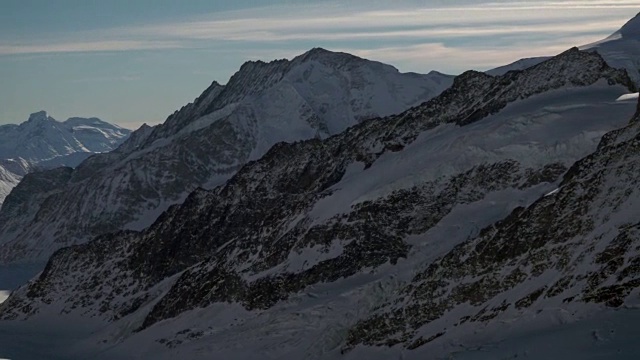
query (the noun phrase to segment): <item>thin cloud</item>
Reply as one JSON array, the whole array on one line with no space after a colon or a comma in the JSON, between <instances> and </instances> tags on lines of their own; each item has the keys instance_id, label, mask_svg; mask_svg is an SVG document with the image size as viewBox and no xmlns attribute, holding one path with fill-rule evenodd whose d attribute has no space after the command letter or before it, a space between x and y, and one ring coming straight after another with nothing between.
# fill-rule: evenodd
<instances>
[{"instance_id":1,"label":"thin cloud","mask_svg":"<svg viewBox=\"0 0 640 360\"><path fill-rule=\"evenodd\" d=\"M374 37L402 36L404 34L422 36L421 32L429 31L436 36L460 36L478 29L496 27L493 33L486 31L486 35L499 34L507 30L522 31L571 31L582 30L586 28L598 30L618 27L630 17L627 12L613 15L604 15L599 11L583 11L570 14L559 12L547 12L552 5L531 7L513 6L506 7L424 8L420 9L367 11L363 12L327 11L323 9L311 9L298 15L264 14L259 15L249 11L241 18L228 20L218 19L203 21L189 21L126 29L122 33L164 38L181 39L243 41L275 41L316 38L332 40L336 37L343 37L349 34ZM418 31L402 31L412 27L425 28ZM640 2L636 2L635 8L640 7ZM583 10L593 7L577 7ZM309 13L315 14L310 18Z\"/></svg>"},{"instance_id":2,"label":"thin cloud","mask_svg":"<svg viewBox=\"0 0 640 360\"><path fill-rule=\"evenodd\" d=\"M415 45L387 47L351 51L356 55L366 58L371 58L385 62L396 64L401 70L422 72L436 68L440 64L447 63L451 68L466 69L473 68L477 70L486 70L513 62L522 58L556 55L575 45L587 41L588 37L570 37L556 43L549 44L537 43L530 43L507 48L503 47L470 48L464 47L452 47L442 43L424 43Z\"/></svg>"},{"instance_id":3,"label":"thin cloud","mask_svg":"<svg viewBox=\"0 0 640 360\"><path fill-rule=\"evenodd\" d=\"M409 39L440 38L444 39L466 37L487 37L503 35L542 34L553 35L571 33L580 33L585 31L585 24L570 23L568 24L554 24L494 26L485 27L463 26L455 28L434 28L403 30L370 31L314 32L306 32L302 29L295 32L273 32L261 31L238 33L233 33L222 35L214 32L207 36L200 33L201 39L223 38L224 40L261 42L272 41L287 41L304 40L313 41L372 40ZM592 22L586 30L591 33L613 31L620 27L621 22L617 20Z\"/></svg>"},{"instance_id":4,"label":"thin cloud","mask_svg":"<svg viewBox=\"0 0 640 360\"><path fill-rule=\"evenodd\" d=\"M383 46L354 49L355 48L329 47L328 50L350 53L365 58L392 64L402 71L411 72L425 73L434 69L442 70L442 64L447 64L449 71L457 72L472 69L483 71L507 64L523 58L556 55L576 45L587 43L593 37L580 35L576 36L559 37L553 41L531 41L516 45L512 44L503 46L478 46L474 47L456 46L451 46L441 42L424 42L416 44L397 46ZM309 49L300 47L292 49L272 48L259 51L255 50L244 54L243 59L248 60L291 58Z\"/></svg>"},{"instance_id":5,"label":"thin cloud","mask_svg":"<svg viewBox=\"0 0 640 360\"><path fill-rule=\"evenodd\" d=\"M586 0L576 1L566 0L564 1L509 1L508 3L500 2L489 2L484 4L485 6L492 7L505 7L505 5L511 8L526 7L537 6L543 8L570 8L581 7L585 8L600 7L616 7L620 8L638 7L638 1L634 0Z\"/></svg>"},{"instance_id":6,"label":"thin cloud","mask_svg":"<svg viewBox=\"0 0 640 360\"><path fill-rule=\"evenodd\" d=\"M137 81L141 79L140 76L134 75L122 75L124 76L119 76L95 77L75 79L69 80L69 82L76 83L84 83L103 82L107 82L120 81L124 82Z\"/></svg>"},{"instance_id":7,"label":"thin cloud","mask_svg":"<svg viewBox=\"0 0 640 360\"><path fill-rule=\"evenodd\" d=\"M181 43L173 41L149 41L127 40L104 40L100 41L70 42L47 44L11 45L0 45L0 55L32 54L53 53L97 52L110 52L121 51L144 50L170 49L184 47Z\"/></svg>"},{"instance_id":8,"label":"thin cloud","mask_svg":"<svg viewBox=\"0 0 640 360\"><path fill-rule=\"evenodd\" d=\"M500 51L519 51L520 42L546 37L547 42L564 46L582 45L579 43L568 44L558 39L585 37L585 43L592 42L615 31L634 14L628 9L640 10L640 1L623 0L531 1L509 2L493 1L465 6L457 5L408 8L400 2L394 9L373 6L369 2L335 3L317 5L277 6L212 14L178 22L108 29L68 35L80 40L62 39L45 44L0 44L0 55L127 51L142 50L162 50L180 48L212 48L222 52L231 44L235 44L235 49L267 43L280 43L269 47L285 46L291 48L293 43L302 42L312 45L343 47L347 43L357 49L366 46L390 49L399 42L412 44L402 46L418 46L425 43L442 44L448 49L453 49L449 44L473 37L476 44L472 47L484 46L487 51L495 51L496 43L501 43ZM464 55L465 61L477 58Z\"/></svg>"}]
</instances>

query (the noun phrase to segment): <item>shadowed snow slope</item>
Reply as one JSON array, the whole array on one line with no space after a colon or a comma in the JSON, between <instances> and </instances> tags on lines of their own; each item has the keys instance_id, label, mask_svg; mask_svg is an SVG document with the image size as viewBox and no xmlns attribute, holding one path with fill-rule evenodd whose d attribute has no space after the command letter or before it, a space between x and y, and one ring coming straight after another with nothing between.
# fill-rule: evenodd
<instances>
[{"instance_id":1,"label":"shadowed snow slope","mask_svg":"<svg viewBox=\"0 0 640 360\"><path fill-rule=\"evenodd\" d=\"M552 327L528 328L524 327L498 342L483 344L474 349L464 350L451 356L452 359L467 360L484 360L524 358L529 359L560 360L572 359L589 360L615 359L620 360L635 360L640 352L640 344L637 340L638 324L640 320L640 309L624 309L614 311L607 311L592 318L577 321L574 323L562 324Z\"/></svg>"},{"instance_id":2,"label":"shadowed snow slope","mask_svg":"<svg viewBox=\"0 0 640 360\"><path fill-rule=\"evenodd\" d=\"M542 327L559 320L572 322L607 305L631 304L625 296L635 290L635 231L633 219L636 189L633 150L637 124L627 125L638 108L633 101L615 101L634 87L625 72L608 67L600 55L573 49L527 69L496 77L472 71L459 75L449 89L427 102L398 115L364 121L335 136L273 146L261 159L246 164L221 187L191 192L182 205L171 206L148 230L107 233L85 244L57 250L40 276L13 293L0 308L1 328L44 328L72 332L74 328L55 324L77 323L84 330L57 354L96 358L203 358L250 359L417 358L444 356L481 341L479 334L489 334L494 342L507 335L504 324L538 316ZM598 236L585 217L596 212L594 227L620 230L589 250ZM555 311L566 298L567 313Z\"/></svg>"}]
</instances>

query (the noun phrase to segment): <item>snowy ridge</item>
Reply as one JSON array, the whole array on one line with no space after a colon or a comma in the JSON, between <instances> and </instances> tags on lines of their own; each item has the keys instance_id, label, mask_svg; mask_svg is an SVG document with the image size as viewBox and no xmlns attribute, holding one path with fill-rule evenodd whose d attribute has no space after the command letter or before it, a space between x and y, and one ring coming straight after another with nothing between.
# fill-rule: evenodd
<instances>
[{"instance_id":1,"label":"snowy ridge","mask_svg":"<svg viewBox=\"0 0 640 360\"><path fill-rule=\"evenodd\" d=\"M292 60L278 60L270 63L248 62L223 86L215 82L197 99L169 117L164 124L152 128L144 127L133 133L130 140L113 152L92 157L76 168L68 182L48 196L22 195L15 199L30 199L30 204L18 204L43 214L36 219L26 215L13 217L0 225L0 261L19 261L44 260L60 247L84 242L96 235L121 229L139 230L148 226L170 205L182 202L197 187L212 188L223 183L248 161L259 159L274 143L328 137L371 117L391 115L428 100L451 85L452 77L434 72L428 75L404 74L389 66L350 55L315 49Z\"/></svg>"},{"instance_id":2,"label":"snowy ridge","mask_svg":"<svg viewBox=\"0 0 640 360\"><path fill-rule=\"evenodd\" d=\"M66 156L77 152L86 153L94 153L110 151L115 148L126 139L130 131L94 118L72 118L60 123L42 111L30 115L29 120L19 125L6 125L0 126L0 158L4 159L21 158L33 164ZM74 166L78 164L68 164Z\"/></svg>"},{"instance_id":3,"label":"snowy ridge","mask_svg":"<svg viewBox=\"0 0 640 360\"><path fill-rule=\"evenodd\" d=\"M27 121L19 125L10 124L0 126L0 178L0 205L25 174L38 169L47 169L59 166L76 166L86 158L95 153L111 151L120 145L129 135L130 131L108 123L96 118L71 118L63 122L58 122L43 111L32 113Z\"/></svg>"},{"instance_id":4,"label":"snowy ridge","mask_svg":"<svg viewBox=\"0 0 640 360\"><path fill-rule=\"evenodd\" d=\"M551 57L545 56L539 57L527 58L521 59L509 64L487 71L486 73L493 76L504 75L509 71L516 70L524 70L540 63L549 59Z\"/></svg>"},{"instance_id":5,"label":"snowy ridge","mask_svg":"<svg viewBox=\"0 0 640 360\"><path fill-rule=\"evenodd\" d=\"M580 47L582 49L596 51L602 55L611 66L626 69L632 79L636 84L640 84L640 13L625 24L621 29L602 41Z\"/></svg>"},{"instance_id":6,"label":"snowy ridge","mask_svg":"<svg viewBox=\"0 0 640 360\"><path fill-rule=\"evenodd\" d=\"M57 250L41 276L14 293L0 308L3 319L27 319L27 323L59 322L66 318L91 319L96 334L72 348L94 358L107 358L123 354L169 358L188 353L191 358L208 358L213 353L226 358L256 358L256 354L277 358L338 358L343 350L350 359L381 350L361 345L396 344L389 356L400 356L404 348L428 344L432 327L415 334L425 322L420 308L407 308L409 326L398 330L387 311L424 300L396 301L398 294L412 293L411 283L436 259L453 257L476 239L485 239L512 210L540 203L539 198L557 188L563 174L579 159L606 146L598 144L603 134L626 124L636 111L634 102L615 100L634 88L625 72L609 68L600 56L572 49L536 66L496 77L470 71L456 78L452 87L428 102L396 116L365 121L334 137L273 146L262 158L241 168L226 184L211 190L197 189L180 205L169 208L147 231L106 234L87 244ZM466 267L442 267L448 271L466 271ZM437 325L446 324L454 317L443 317ZM543 199L554 199L564 191L560 191ZM472 311L462 305L461 313ZM490 325L491 317L480 321Z\"/></svg>"},{"instance_id":7,"label":"snowy ridge","mask_svg":"<svg viewBox=\"0 0 640 360\"><path fill-rule=\"evenodd\" d=\"M596 51L605 59L610 66L626 70L631 78L635 83L636 87L640 87L640 49L640 20L640 12L619 30L605 39L592 43L580 46L580 50ZM525 58L503 66L485 72L490 75L503 75L509 71L514 70L523 70L549 59L548 55L539 57Z\"/></svg>"}]
</instances>

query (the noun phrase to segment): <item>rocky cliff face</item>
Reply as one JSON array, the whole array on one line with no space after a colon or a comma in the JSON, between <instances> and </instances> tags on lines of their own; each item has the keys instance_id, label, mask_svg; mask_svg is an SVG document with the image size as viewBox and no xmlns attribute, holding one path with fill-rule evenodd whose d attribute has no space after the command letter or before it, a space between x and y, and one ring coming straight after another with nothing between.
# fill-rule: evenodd
<instances>
[{"instance_id":1,"label":"rocky cliff face","mask_svg":"<svg viewBox=\"0 0 640 360\"><path fill-rule=\"evenodd\" d=\"M315 49L290 61L280 60L269 63L249 62L224 86L214 83L195 101L169 117L165 123L153 128L145 127L133 133L132 138L114 152L92 157L76 168L67 182L54 192L44 188L38 196L19 194L12 199L31 200L28 204L10 204L15 207L27 207L40 214L37 218L26 216L3 217L7 221L0 224L0 259L5 262L43 260L60 247L84 242L96 235L121 229L139 230L151 224L159 214L173 204L182 202L197 187L212 188L223 183L248 161L258 159L276 142L328 137L368 118L393 114L423 102L438 94L452 83L451 77L435 73L429 75L403 74L391 66L321 49Z\"/></svg>"},{"instance_id":2,"label":"rocky cliff face","mask_svg":"<svg viewBox=\"0 0 640 360\"><path fill-rule=\"evenodd\" d=\"M400 344L410 349L425 346L450 332L461 332L457 327L477 327L483 323L504 321L559 306L576 315L585 304L600 304L613 308L638 304L637 293L640 286L640 238L637 207L640 158L638 149L640 109L629 125L606 135L595 153L575 163L569 170L556 190L539 199L530 206L517 208L505 219L482 230L478 236L457 246L453 250L423 269L369 318L360 322L349 331L348 347L359 343L391 345Z\"/></svg>"},{"instance_id":3,"label":"rocky cliff face","mask_svg":"<svg viewBox=\"0 0 640 360\"><path fill-rule=\"evenodd\" d=\"M562 196L585 196L591 191L587 182L576 180L576 190L569 191L570 179L583 179L573 162L595 151L602 134L628 122L637 105L614 100L634 87L625 72L609 68L600 56L572 49L532 68L495 77L475 72L462 73L440 96L399 115L365 121L329 138L277 144L260 159L244 166L224 184L211 190L197 189L180 205L171 206L148 230L117 232L101 236L86 244L57 250L39 277L13 294L0 308L3 319L30 319L69 315L91 317L112 325L112 330L133 329L120 346L141 336L173 349L206 340L209 349L239 349L249 342L262 350L270 348L281 330L298 331L281 342L312 341L295 346L299 356L322 356L321 347L350 349L358 344L418 347L446 333L434 327L425 335L417 331L432 323L448 324L465 320L444 315L458 306L476 321L489 321L505 309L530 306L547 288L518 296L506 292L538 274L571 270L575 248L554 243L592 230L581 217L589 209L567 208L566 213L575 219L561 227L564 211L551 215ZM204 312L206 320L193 319L186 330L176 329L181 320L198 309ZM239 316L232 321L219 314L218 306L226 306ZM622 139L627 135L608 136L596 153L612 149L611 138ZM553 189L569 168L558 193L536 200ZM306 322L317 314L323 315L313 327ZM572 279L555 287L569 290ZM301 310L294 318L290 313L291 307ZM314 288L323 293L306 297ZM317 296L327 305L318 307ZM287 321L269 322L283 316ZM612 185L603 192L617 191Z\"/></svg>"}]
</instances>

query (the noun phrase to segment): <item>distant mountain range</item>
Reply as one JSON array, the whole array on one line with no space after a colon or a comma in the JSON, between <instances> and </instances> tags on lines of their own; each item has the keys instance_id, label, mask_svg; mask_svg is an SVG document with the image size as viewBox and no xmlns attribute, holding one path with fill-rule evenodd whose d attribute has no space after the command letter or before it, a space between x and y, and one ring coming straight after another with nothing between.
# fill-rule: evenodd
<instances>
[{"instance_id":1,"label":"distant mountain range","mask_svg":"<svg viewBox=\"0 0 640 360\"><path fill-rule=\"evenodd\" d=\"M25 174L37 169L42 170L62 166L75 167L92 154L111 151L121 144L129 136L129 130L108 123L96 118L71 118L63 122L58 122L43 111L32 113L27 121L19 125L10 124L0 126L0 204Z\"/></svg>"}]
</instances>

